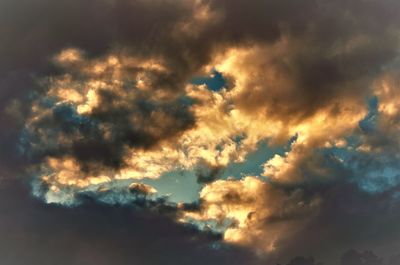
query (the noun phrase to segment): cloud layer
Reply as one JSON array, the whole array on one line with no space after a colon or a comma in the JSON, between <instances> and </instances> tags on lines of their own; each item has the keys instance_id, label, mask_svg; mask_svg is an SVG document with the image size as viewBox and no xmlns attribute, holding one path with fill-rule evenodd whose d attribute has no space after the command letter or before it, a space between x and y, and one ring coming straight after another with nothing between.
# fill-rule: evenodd
<instances>
[{"instance_id":1,"label":"cloud layer","mask_svg":"<svg viewBox=\"0 0 400 265\"><path fill-rule=\"evenodd\" d=\"M25 11L10 1L0 4L8 13L25 12L17 25L9 14L0 15L0 33L9 37L0 48L1 97L2 107L0 122L6 128L0 132L0 139L6 150L0 152L4 172L22 167L25 174L29 175L34 194L49 203L76 206L88 197L111 204L135 204L165 213L178 222L193 224L202 230L220 233L226 242L257 250L272 259L286 252L295 253L297 248L309 251L298 243L307 235L312 247L328 253L330 248L337 252L343 242L360 243L358 234L379 231L365 245L375 247L374 242L393 242L384 226L391 227L394 237L399 234L394 225L398 217L394 210L398 208L400 128L399 49L399 2L394 0L318 1L311 0L289 1L223 1L114 0L108 1L62 1L58 4L45 0L21 1ZM174 202L145 181L160 181L168 174L176 174L176 182L188 176L176 172L192 172L197 179L198 201ZM250 156L255 153L265 162L251 166L255 174L226 174L238 165L251 165ZM209 83L192 81L216 74L222 79L222 88L214 90ZM311 242L319 235L313 231L324 231L327 242L319 246ZM37 19L47 9L51 11L45 19ZM346 234L350 227L357 227L357 232ZM388 215L384 221L377 221L382 215ZM24 162L16 156L22 151ZM261 152L263 143L269 152Z\"/></svg>"}]
</instances>

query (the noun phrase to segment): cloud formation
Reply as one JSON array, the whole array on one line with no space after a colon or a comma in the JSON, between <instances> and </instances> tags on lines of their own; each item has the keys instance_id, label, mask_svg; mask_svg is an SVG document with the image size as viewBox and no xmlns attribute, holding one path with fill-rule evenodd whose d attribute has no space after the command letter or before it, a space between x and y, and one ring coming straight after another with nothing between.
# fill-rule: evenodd
<instances>
[{"instance_id":1,"label":"cloud formation","mask_svg":"<svg viewBox=\"0 0 400 265\"><path fill-rule=\"evenodd\" d=\"M218 180L207 185L201 190L200 195L201 204L200 211L196 212L187 212L182 220L185 221L193 219L197 221L215 221L216 228L226 226L227 228L224 232L224 240L234 243L257 246L260 250L267 251L274 251L276 248L276 242L288 236L296 230L301 228L302 224L311 216L319 204L319 198L304 198L302 190L285 191L266 183L256 178L249 176L241 180Z\"/></svg>"},{"instance_id":2,"label":"cloud formation","mask_svg":"<svg viewBox=\"0 0 400 265\"><path fill-rule=\"evenodd\" d=\"M2 89L0 123L9 125L0 135L6 151L0 151L4 171L16 163L17 145L25 154L24 168L31 177L34 194L51 203L76 206L84 195L109 204L142 204L149 208L170 207L178 221L221 233L226 242L261 250L271 255L294 249L293 244L313 226L318 230L326 224L329 214L346 215L352 201L356 206L354 224L363 223L357 219L364 214L373 220L385 210L363 212L362 201L368 201L379 209L398 208L400 107L398 50L399 44L399 2L394 0L318 1L310 0L290 1L166 0L62 1L58 4L46 0L22 1L27 12L16 25L12 17L1 11L0 34L10 36L0 48ZM185 201L175 204L168 201L168 195L143 182L148 179L157 180L178 170L195 172L200 189L197 202ZM249 155L260 149L261 142L283 151L263 156L265 162L256 166L261 174L227 178L223 173L233 165L248 163ZM213 89L204 84L193 82L194 78L219 73L224 80L222 89ZM40 20L28 31L29 26L46 8L51 11L46 20ZM348 224L337 221L327 233L346 230ZM4 1L0 10L21 11L18 5ZM386 221L391 224L398 216L394 214ZM377 226L376 222L359 230ZM348 198L351 202L341 201L340 197Z\"/></svg>"}]
</instances>

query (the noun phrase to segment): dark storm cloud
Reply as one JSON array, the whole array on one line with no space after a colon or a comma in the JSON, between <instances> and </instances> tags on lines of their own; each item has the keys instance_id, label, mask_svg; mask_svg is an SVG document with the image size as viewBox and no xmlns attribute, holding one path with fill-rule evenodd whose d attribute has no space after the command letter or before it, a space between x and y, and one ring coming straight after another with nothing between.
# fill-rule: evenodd
<instances>
[{"instance_id":1,"label":"dark storm cloud","mask_svg":"<svg viewBox=\"0 0 400 265\"><path fill-rule=\"evenodd\" d=\"M399 218L398 209L399 208L397 199L393 200L393 197L398 190L398 186L382 194L367 194L354 185L343 183L339 183L334 186L327 189L322 189L324 194L321 207L321 211L316 218L309 223L306 228L299 233L295 234L284 245L285 255L314 255L328 264L338 264L338 258L342 252L350 248L365 249L379 249L379 253L385 257L389 257L395 254L399 245L398 239L400 235L400 232L396 224ZM298 244L298 242L303 242L303 244Z\"/></svg>"},{"instance_id":2,"label":"dark storm cloud","mask_svg":"<svg viewBox=\"0 0 400 265\"><path fill-rule=\"evenodd\" d=\"M312 156L308 158L306 163L299 165L307 180L301 184L287 185L281 187L286 190L299 189L303 191L303 198L316 197L320 198L320 204L316 215L303 227L289 237L281 241L277 248L281 250L271 254L269 258L273 261L284 260L289 256L305 255L309 256L313 255L326 264L339 264L338 256L348 248L365 249L377 249L379 255L388 258L396 254L399 245L400 231L397 225L399 218L399 194L400 188L398 180L392 180L393 176L382 173L384 168L391 167L391 163L398 163L398 159L394 157L390 159L382 154L369 154L333 149L328 149L321 151L316 151ZM315 173L324 168L323 178L316 178ZM298 218L295 216L289 216L289 220ZM326 156L321 160L321 152ZM340 155L343 160L337 160Z\"/></svg>"},{"instance_id":3,"label":"dark storm cloud","mask_svg":"<svg viewBox=\"0 0 400 265\"><path fill-rule=\"evenodd\" d=\"M21 106L20 111L23 118L29 111L29 94L36 90L43 91L36 84L36 80L51 73L60 73L49 62L54 55L64 48L73 47L78 47L84 50L91 56L100 55L116 45L127 46L141 56L152 55L169 52L173 46L170 34L174 26L178 21L190 16L190 5L186 5L181 2L155 1L151 2L143 1L62 1L33 0L35 1L1 1L0 6L0 35L4 37L0 48L1 108L2 133L1 131L2 153L4 167L11 166L10 153L14 156L19 151L14 147L18 141L18 132L21 128L22 121L4 111L14 99L18 99ZM173 88L182 83L181 77L177 82L164 78L155 81L163 83L164 88L169 81ZM174 74L188 68L182 65ZM179 57L181 53L175 53ZM105 145L105 149L111 148Z\"/></svg>"},{"instance_id":4,"label":"dark storm cloud","mask_svg":"<svg viewBox=\"0 0 400 265\"><path fill-rule=\"evenodd\" d=\"M284 92L275 93L272 84L259 91L242 93L237 101L241 108L250 111L268 105L266 111L271 117L276 115L285 120L289 116L301 118L317 112L320 108L348 98L361 98L360 94L369 95L366 80L372 79L397 53L397 37L396 32L398 19L395 12L399 4L395 1L357 1L350 3L343 1L326 2L307 0L293 2L289 1L207 1L198 6L180 1L78 1L58 2L40 0L36 1L3 1L1 34L8 37L0 49L2 76L8 77L13 71L22 76L44 73L39 70L48 67L48 59L63 48L79 47L92 56L103 54L112 47L122 47L139 56L160 56L166 60L167 67L173 69L175 77L155 81L179 90L190 77L211 60L214 53L231 46L272 44L285 37L289 38L289 44L278 57L260 63L283 73L282 78L290 81L283 85ZM189 27L189 33L181 29L183 25L198 22L193 19L202 6L208 6L218 19L204 22L204 27ZM5 90L10 91L9 86L13 86L13 92L4 99L26 94L34 86L28 82L20 87L14 83L6 85ZM152 144L153 138L133 137L144 145ZM263 67L261 66L259 76L248 87L265 81L262 76ZM101 149L105 154L114 154L106 144ZM270 55L256 53L257 57L262 58ZM17 22L15 17L9 14L20 14ZM124 118L125 112L115 117Z\"/></svg>"},{"instance_id":5,"label":"dark storm cloud","mask_svg":"<svg viewBox=\"0 0 400 265\"><path fill-rule=\"evenodd\" d=\"M141 55L166 54L179 72L206 63L211 57L210 48L228 43L235 45L254 43L273 43L285 34L301 39L305 39L307 46L313 48L296 55L294 69L310 71L306 76L298 75L304 85L308 82L324 82L325 77L340 81L345 71L338 68L352 62L353 70L365 72L364 68L373 67L370 71L387 60L395 51L396 38L391 30L396 29L398 3L394 1L354 1L350 3L341 0L326 2L309 0L293 1L209 1L210 9L222 18L209 25L197 34L187 35L179 31L176 37L173 33L178 22L189 21L197 11L191 4L180 1L67 1L55 2L43 0L34 1L2 1L2 35L7 36L1 50L2 62L1 66L3 70L28 69L38 69L38 63L47 63L49 57L65 47L78 47L92 54L100 54L113 45L127 45ZM368 42L349 54L342 53L340 58L329 58L325 56L336 47L340 49L349 43L358 33L366 36ZM19 14L18 19L10 14Z\"/></svg>"},{"instance_id":6,"label":"dark storm cloud","mask_svg":"<svg viewBox=\"0 0 400 265\"><path fill-rule=\"evenodd\" d=\"M5 0L0 3L0 86L0 175L15 179L18 170L26 167L25 158L19 156L18 141L31 145L30 162L37 163L48 157L72 157L79 163L81 173L96 173L106 168L117 169L124 165L124 157L127 147L150 151L163 141L172 141L185 131L196 127L196 121L184 96L184 85L210 65L227 50L236 48L250 51L231 72L223 73L233 88L237 76L241 74L251 76L244 90L233 100L240 110L251 113L263 110L268 117L284 122L305 120L321 110L328 110L331 116L340 117L350 102L362 106L366 98L373 94L372 83L398 55L398 42L400 2L395 0L317 1L311 0L289 1L268 0L241 1L231 0L195 2L177 1L93 1ZM213 252L183 236L186 232L168 220L143 214L144 221L136 226L125 222L133 214L130 210L96 205L68 210L42 205L25 197L22 201L17 199L11 207L3 204L9 201L14 190L2 190L2 208L11 213L3 221L1 233L5 262L11 264L30 262L53 264L61 259L67 264L100 263L181 264L253 264L247 253ZM376 130L362 135L376 153L355 154L352 160L354 167L343 166L331 153L314 152L299 163L299 171L309 180L296 187L283 187L282 190L301 189L306 199L321 196L320 212L306 226L281 242L279 256L318 255L324 258L359 244L366 248L398 243L399 234L398 183L391 184L372 194L361 189L360 181L369 171L380 170L389 164L394 169L398 160L397 125L400 119L396 116L381 121ZM50 87L37 81L49 76L57 78L70 73L80 83L92 79L71 66L68 70L50 62L60 51L74 46L84 51L86 60L103 59L112 52L141 59L161 58L167 71L126 67L126 73L145 73L151 84L151 93L130 98L126 96L137 83L118 91L104 89L99 92L99 103L89 115L80 115L72 104L55 102L43 97ZM31 123L32 127L20 137L25 118L30 115L32 102L38 99L42 108L50 112ZM222 168L206 165L198 170L199 182L211 182L220 176ZM277 212L281 215L269 219L284 221L298 220L299 216ZM153 92L166 91L168 100L153 98ZM146 254L135 253L136 261L130 254L135 247ZM110 74L106 72L97 79L107 79ZM131 191L142 194L143 186ZM264 73L278 73L270 79ZM31 243L38 239L43 248ZM143 201L144 206L151 208L151 202ZM15 219L20 226L26 230L17 229ZM64 137L65 143L59 141L59 135ZM321 175L327 179L315 181ZM54 227L52 223L58 223L61 229ZM87 197L98 198L88 192ZM159 234L168 234L161 240ZM181 252L191 253L182 257ZM18 249L26 254L22 257Z\"/></svg>"},{"instance_id":7,"label":"dark storm cloud","mask_svg":"<svg viewBox=\"0 0 400 265\"><path fill-rule=\"evenodd\" d=\"M29 196L29 191L20 188L19 183L7 183L13 186L3 186L0 193L1 200L0 207L2 214L0 222L0 247L1 263L5 265L30 264L66 264L70 265L79 264L115 264L119 265L128 264L235 264L256 264L256 259L249 253L243 250L232 248L215 250L212 246L213 239L198 233L189 227L185 228L174 223L169 219L145 212L141 212L128 207L112 207L88 201L80 207L74 208L66 208L53 205L45 205Z\"/></svg>"},{"instance_id":8,"label":"dark storm cloud","mask_svg":"<svg viewBox=\"0 0 400 265\"><path fill-rule=\"evenodd\" d=\"M246 71L245 67L258 64L258 69L252 69L253 79L248 84L249 88L242 93L238 102L243 109L253 110L266 107L269 117L278 116L279 119L301 118L308 117L326 106L338 104L336 109L340 110L341 102L349 100L359 101L370 94L370 83L381 71L383 66L395 58L398 53L398 17L395 10L399 10L399 3L395 1L353 1L349 3L345 1L288 1L218 1L215 5L221 5L225 15L223 24L224 28L231 29L225 31L227 38L235 36L241 40L245 39L251 44L273 43L281 38L287 38L287 43L281 48L262 49L243 62L244 66L236 71ZM275 79L268 79L264 76L272 68L277 73ZM256 84L264 87L259 90L251 91Z\"/></svg>"},{"instance_id":9,"label":"dark storm cloud","mask_svg":"<svg viewBox=\"0 0 400 265\"><path fill-rule=\"evenodd\" d=\"M323 263L317 263L314 259L313 257L303 257L299 256L294 258L286 265L323 265Z\"/></svg>"},{"instance_id":10,"label":"dark storm cloud","mask_svg":"<svg viewBox=\"0 0 400 265\"><path fill-rule=\"evenodd\" d=\"M81 48L92 54L100 54L115 44L127 42L133 45L145 48L151 42L157 43L157 39L163 39L163 32L169 32L174 23L182 17L187 9L181 4L173 5L167 1L155 1L151 2L141 1L62 1L56 2L44 0L35 0L33 1L2 1L1 15L2 21L1 25L2 35L7 36L1 50L3 60L1 69L9 70L16 69L36 69L39 63L47 63L51 56L63 48L73 46Z\"/></svg>"}]
</instances>

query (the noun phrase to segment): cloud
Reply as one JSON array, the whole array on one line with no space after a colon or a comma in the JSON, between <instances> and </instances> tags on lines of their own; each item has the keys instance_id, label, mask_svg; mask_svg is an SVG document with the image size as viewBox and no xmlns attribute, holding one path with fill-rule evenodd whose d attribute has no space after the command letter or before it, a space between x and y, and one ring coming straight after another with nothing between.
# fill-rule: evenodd
<instances>
[{"instance_id":1,"label":"cloud","mask_svg":"<svg viewBox=\"0 0 400 265\"><path fill-rule=\"evenodd\" d=\"M47 205L38 200L33 200L29 190L24 188L16 182L12 182L1 186L0 199L0 209L4 214L0 221L0 253L2 257L2 263L7 265L18 264L58 264L62 265L95 264L105 265L110 263L120 265L140 263L145 265L152 264L242 264L247 262L251 264L257 264L257 258L247 251L239 248L223 248L216 250L212 246L216 239L210 235L198 233L191 227L179 225L163 215L140 211L127 205L123 206L112 206L108 204L96 202L87 198L84 204L76 207L62 207L55 204Z\"/></svg>"},{"instance_id":2,"label":"cloud","mask_svg":"<svg viewBox=\"0 0 400 265\"><path fill-rule=\"evenodd\" d=\"M369 228L384 229L378 218L397 206L399 131L398 46L399 2L394 0L380 1L281 1L270 0L262 1L173 1L165 0L60 1L35 0L22 2L6 1L0 3L0 34L7 37L0 49L0 109L0 145L0 174L25 170L32 176L33 193L49 202L72 206L87 197L111 204L141 204L148 208L171 207L174 218L223 233L227 242L278 253L294 251L303 237L319 238L312 230L320 231L325 227L332 240L324 246L344 243L332 235L336 233L343 235L352 224L365 234ZM156 180L169 173L181 170L196 172L201 187L196 207L190 209L172 204L152 187L141 182L146 179ZM244 163L262 142L285 150L265 159L260 176L242 176L235 180L226 178L224 170L233 164ZM223 88L213 89L192 80L196 77L205 76L218 72L224 81ZM372 111L367 101L376 96L376 110ZM390 228L397 215L385 219ZM372 210L364 210L365 201L374 206ZM365 216L372 220L370 225L360 220ZM355 210L355 218L346 213ZM21 148L26 157L19 157ZM346 216L350 221L339 221Z\"/></svg>"},{"instance_id":3,"label":"cloud","mask_svg":"<svg viewBox=\"0 0 400 265\"><path fill-rule=\"evenodd\" d=\"M287 237L296 230L301 228L304 223L313 213L318 208L319 202L318 197L312 198L303 198L302 190L296 189L289 191L285 191L254 177L247 177L241 180L218 180L207 185L200 191L200 210L197 212L186 212L183 217L183 221L191 220L200 221L215 221L216 228L227 226L224 230L224 241L246 245L250 244L259 250L272 252L276 250L277 246L283 238Z\"/></svg>"}]
</instances>

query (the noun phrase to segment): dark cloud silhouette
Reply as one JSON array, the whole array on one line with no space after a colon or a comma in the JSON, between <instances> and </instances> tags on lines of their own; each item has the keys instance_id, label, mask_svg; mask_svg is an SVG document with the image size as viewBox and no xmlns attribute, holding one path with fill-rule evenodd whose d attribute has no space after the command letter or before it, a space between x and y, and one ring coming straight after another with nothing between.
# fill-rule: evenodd
<instances>
[{"instance_id":1,"label":"dark cloud silhouette","mask_svg":"<svg viewBox=\"0 0 400 265\"><path fill-rule=\"evenodd\" d=\"M313 257L307 257L309 258L299 256L292 259L287 265L323 265L323 263L317 262L315 261Z\"/></svg>"},{"instance_id":2,"label":"dark cloud silhouette","mask_svg":"<svg viewBox=\"0 0 400 265\"><path fill-rule=\"evenodd\" d=\"M33 264L129 264L257 264L257 260L251 253L234 247L215 249L213 238L200 234L192 228L179 225L167 218L152 214L147 211L139 211L127 206L109 206L91 201L87 201L81 206L73 208L60 207L56 205L45 205L31 197L28 190L10 182L6 186L2 186L0 193L1 200L0 207L3 216L0 221L0 253L3 265Z\"/></svg>"},{"instance_id":3,"label":"dark cloud silhouette","mask_svg":"<svg viewBox=\"0 0 400 265\"><path fill-rule=\"evenodd\" d=\"M341 260L341 265L379 265L383 264L382 259L381 259L372 252L370 251L366 251L362 253L359 252L354 250L349 250L342 255Z\"/></svg>"},{"instance_id":4,"label":"dark cloud silhouette","mask_svg":"<svg viewBox=\"0 0 400 265\"><path fill-rule=\"evenodd\" d=\"M391 257L389 260L388 265L395 265L400 263L400 255L396 255L398 256Z\"/></svg>"},{"instance_id":5,"label":"dark cloud silhouette","mask_svg":"<svg viewBox=\"0 0 400 265\"><path fill-rule=\"evenodd\" d=\"M400 231L396 228L396 223L399 218L398 211L398 202L392 198L398 189L398 186L383 193L373 194L369 194L362 191L355 185L343 182L339 182L334 185L315 187L312 188L313 195L315 192L323 194L320 210L316 218L309 222L304 229L294 235L286 242L282 242L284 251L280 254L284 257L289 254L291 256L308 254L309 255L324 256L323 261L327 264L338 264L338 258L344 250L355 247L357 248L372 249L380 246L380 255L387 257L391 256L395 253L399 245L398 239L400 235ZM297 243L302 241L302 245Z\"/></svg>"}]
</instances>

